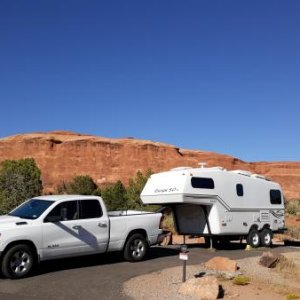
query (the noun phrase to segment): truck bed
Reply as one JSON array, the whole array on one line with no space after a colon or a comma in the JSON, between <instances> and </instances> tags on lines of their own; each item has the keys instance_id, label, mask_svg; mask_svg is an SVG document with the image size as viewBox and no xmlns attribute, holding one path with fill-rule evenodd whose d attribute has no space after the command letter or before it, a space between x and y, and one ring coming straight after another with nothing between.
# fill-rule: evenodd
<instances>
[{"instance_id":1,"label":"truck bed","mask_svg":"<svg viewBox=\"0 0 300 300\"><path fill-rule=\"evenodd\" d=\"M153 214L155 213L146 211L130 210L119 210L117 211L109 211L108 214L109 217L126 216L134 215L149 214Z\"/></svg>"}]
</instances>

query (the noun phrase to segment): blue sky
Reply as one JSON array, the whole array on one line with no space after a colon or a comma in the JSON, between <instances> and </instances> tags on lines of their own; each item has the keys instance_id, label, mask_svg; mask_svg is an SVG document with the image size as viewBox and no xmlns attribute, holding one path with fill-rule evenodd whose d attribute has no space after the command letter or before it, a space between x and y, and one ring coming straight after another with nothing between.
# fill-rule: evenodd
<instances>
[{"instance_id":1,"label":"blue sky","mask_svg":"<svg viewBox=\"0 0 300 300\"><path fill-rule=\"evenodd\" d=\"M0 0L0 137L21 133L37 131L66 130L109 137L132 137L169 143L181 147L226 153L248 161L259 161L300 160L299 118L300 106L300 0L281 1L273 0L258 1L206 0L97 1L65 1Z\"/></svg>"}]
</instances>

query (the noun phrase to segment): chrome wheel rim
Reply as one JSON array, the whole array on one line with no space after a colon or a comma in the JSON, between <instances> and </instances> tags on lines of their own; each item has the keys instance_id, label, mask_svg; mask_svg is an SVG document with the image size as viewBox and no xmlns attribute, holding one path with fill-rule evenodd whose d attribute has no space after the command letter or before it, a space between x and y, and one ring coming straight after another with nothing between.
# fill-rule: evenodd
<instances>
[{"instance_id":1,"label":"chrome wheel rim","mask_svg":"<svg viewBox=\"0 0 300 300\"><path fill-rule=\"evenodd\" d=\"M139 240L134 240L132 244L131 245L130 249L133 257L141 257L143 254L145 249L145 245L144 245L143 241L138 239Z\"/></svg>"},{"instance_id":2,"label":"chrome wheel rim","mask_svg":"<svg viewBox=\"0 0 300 300\"><path fill-rule=\"evenodd\" d=\"M12 256L10 260L10 268L14 274L19 275L24 273L28 271L30 267L31 262L31 258L29 254L25 251L20 250L20 251L15 252Z\"/></svg>"},{"instance_id":3,"label":"chrome wheel rim","mask_svg":"<svg viewBox=\"0 0 300 300\"><path fill-rule=\"evenodd\" d=\"M271 235L268 233L266 234L265 234L264 238L264 242L266 245L270 244L271 239Z\"/></svg>"},{"instance_id":4,"label":"chrome wheel rim","mask_svg":"<svg viewBox=\"0 0 300 300\"><path fill-rule=\"evenodd\" d=\"M258 233L254 233L256 234L253 234L252 240L254 245L258 245L259 243L259 237Z\"/></svg>"}]
</instances>

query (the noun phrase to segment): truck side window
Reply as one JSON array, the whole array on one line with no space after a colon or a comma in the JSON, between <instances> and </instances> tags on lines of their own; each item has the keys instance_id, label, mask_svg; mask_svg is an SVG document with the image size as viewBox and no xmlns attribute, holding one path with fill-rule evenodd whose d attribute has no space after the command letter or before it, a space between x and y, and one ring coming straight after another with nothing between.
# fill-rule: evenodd
<instances>
[{"instance_id":1,"label":"truck side window","mask_svg":"<svg viewBox=\"0 0 300 300\"><path fill-rule=\"evenodd\" d=\"M81 210L80 213L80 219L96 218L100 218L102 215L102 210L100 204L98 200L81 200L80 203Z\"/></svg>"},{"instance_id":2,"label":"truck side window","mask_svg":"<svg viewBox=\"0 0 300 300\"><path fill-rule=\"evenodd\" d=\"M52 211L49 213L45 219L45 222L61 221L65 221L78 219L78 214L77 201L68 201L61 203L54 207Z\"/></svg>"},{"instance_id":3,"label":"truck side window","mask_svg":"<svg viewBox=\"0 0 300 300\"><path fill-rule=\"evenodd\" d=\"M271 204L281 204L282 202L281 191L279 190L270 190L270 198Z\"/></svg>"},{"instance_id":4,"label":"truck side window","mask_svg":"<svg viewBox=\"0 0 300 300\"><path fill-rule=\"evenodd\" d=\"M243 189L243 185L241 184L237 184L236 187L236 191L238 196L243 196L244 194Z\"/></svg>"},{"instance_id":5,"label":"truck side window","mask_svg":"<svg viewBox=\"0 0 300 300\"><path fill-rule=\"evenodd\" d=\"M210 189L214 189L214 182L212 178L194 177L192 177L191 180L191 184L193 188Z\"/></svg>"}]
</instances>

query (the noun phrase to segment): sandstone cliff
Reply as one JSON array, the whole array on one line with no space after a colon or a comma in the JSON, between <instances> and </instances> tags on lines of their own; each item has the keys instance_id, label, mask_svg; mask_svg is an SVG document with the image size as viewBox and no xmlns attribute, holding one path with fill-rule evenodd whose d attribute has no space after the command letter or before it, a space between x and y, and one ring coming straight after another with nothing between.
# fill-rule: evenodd
<instances>
[{"instance_id":1,"label":"sandstone cliff","mask_svg":"<svg viewBox=\"0 0 300 300\"><path fill-rule=\"evenodd\" d=\"M28 157L33 157L41 170L44 188L44 192L55 192L58 183L71 180L76 175L83 175L90 174L98 185L114 182L119 179L126 185L129 178L133 177L138 170L144 171L150 168L155 172L168 170L174 167L183 166L197 167L198 163L204 161L209 166L221 166L227 169L242 169L265 175L282 184L287 199L300 198L300 162L265 162L249 163L230 156L204 151L197 151L182 149L166 144L143 140L138 140L129 138L119 139L112 139L61 131L56 132L23 134L0 139L0 162L7 159L18 159Z\"/></svg>"}]
</instances>

